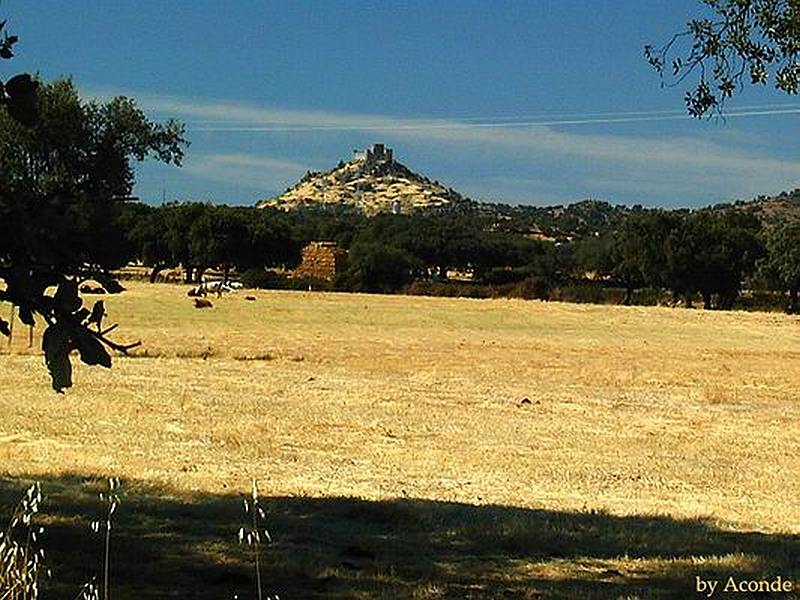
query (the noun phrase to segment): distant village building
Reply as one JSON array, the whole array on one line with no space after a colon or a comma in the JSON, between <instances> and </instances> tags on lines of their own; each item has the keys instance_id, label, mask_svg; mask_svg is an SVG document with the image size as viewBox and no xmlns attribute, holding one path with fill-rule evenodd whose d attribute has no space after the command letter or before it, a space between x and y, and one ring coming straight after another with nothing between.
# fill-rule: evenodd
<instances>
[{"instance_id":1,"label":"distant village building","mask_svg":"<svg viewBox=\"0 0 800 600\"><path fill-rule=\"evenodd\" d=\"M347 251L340 247L334 242L326 241L310 242L302 251L302 257L301 264L292 272L292 277L312 279L320 281L332 282L338 273L342 270Z\"/></svg>"}]
</instances>

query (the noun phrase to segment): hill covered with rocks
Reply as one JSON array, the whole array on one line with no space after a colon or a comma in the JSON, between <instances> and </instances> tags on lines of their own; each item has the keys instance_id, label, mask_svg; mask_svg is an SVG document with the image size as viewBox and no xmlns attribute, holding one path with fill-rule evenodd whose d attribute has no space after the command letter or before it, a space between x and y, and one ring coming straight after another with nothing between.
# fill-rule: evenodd
<instances>
[{"instance_id":1,"label":"hill covered with rocks","mask_svg":"<svg viewBox=\"0 0 800 600\"><path fill-rule=\"evenodd\" d=\"M376 144L363 152L357 152L351 160L340 162L336 168L325 172L310 171L297 183L280 196L260 201L257 206L262 207L269 206L287 210L310 206L338 206L358 208L368 215L374 215L382 212L413 213L424 211L455 209L469 202L453 189L414 172L394 159L392 150L381 144Z\"/></svg>"}]
</instances>

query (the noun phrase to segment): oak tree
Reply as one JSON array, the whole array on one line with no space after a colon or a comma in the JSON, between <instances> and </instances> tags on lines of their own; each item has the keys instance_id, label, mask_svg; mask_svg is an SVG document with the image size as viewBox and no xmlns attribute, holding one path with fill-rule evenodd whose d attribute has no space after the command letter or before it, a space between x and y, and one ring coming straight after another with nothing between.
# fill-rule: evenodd
<instances>
[{"instance_id":1,"label":"oak tree","mask_svg":"<svg viewBox=\"0 0 800 600\"><path fill-rule=\"evenodd\" d=\"M109 271L125 262L118 217L120 208L130 196L134 182L134 162L152 157L167 163L180 164L186 144L182 125L173 121L158 125L150 122L132 99L118 97L106 103L82 101L71 81L63 79L47 85L32 81L35 94L33 119L28 111L14 109L13 94L8 91L13 78L5 85L7 98L0 112L0 279L4 284L0 300L16 305L21 322L33 326L35 313L46 322L42 345L54 390L61 392L72 385L70 353L76 349L84 363L109 367L111 360L108 349L125 352L137 344L117 344L107 336L113 328L103 326L104 307L101 301L88 308L79 295L79 285L86 280L95 280L111 293L122 290ZM0 330L6 333L9 325L0 319Z\"/></svg>"},{"instance_id":2,"label":"oak tree","mask_svg":"<svg viewBox=\"0 0 800 600\"><path fill-rule=\"evenodd\" d=\"M678 32L662 46L656 47L649 45L645 47L645 57L662 78L662 85L675 86L693 78L692 88L685 94L685 101L689 114L698 117L721 112L725 101L743 88L746 83L761 85L770 84L786 94L797 94L800 83L800 63L797 58L800 47L800 0L701 0L707 8L707 15L688 21L685 30Z\"/></svg>"}]
</instances>

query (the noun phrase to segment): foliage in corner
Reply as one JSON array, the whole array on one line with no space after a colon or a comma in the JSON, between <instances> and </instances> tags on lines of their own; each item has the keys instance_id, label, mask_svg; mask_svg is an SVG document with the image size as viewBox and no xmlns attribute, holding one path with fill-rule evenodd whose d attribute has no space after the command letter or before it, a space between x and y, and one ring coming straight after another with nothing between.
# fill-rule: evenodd
<instances>
[{"instance_id":1,"label":"foliage in corner","mask_svg":"<svg viewBox=\"0 0 800 600\"><path fill-rule=\"evenodd\" d=\"M41 546L39 539L44 530L36 521L43 498L39 482L30 486L12 513L10 521L5 530L0 530L0 600L35 600L40 597L39 576L50 573L44 568L44 550Z\"/></svg>"},{"instance_id":2,"label":"foliage in corner","mask_svg":"<svg viewBox=\"0 0 800 600\"><path fill-rule=\"evenodd\" d=\"M182 125L172 120L162 125L151 123L131 99L119 97L105 103L82 101L71 81L65 79L45 85L22 73L0 84L0 277L6 289L0 289L0 301L17 305L20 321L33 327L36 313L46 322L43 347L54 390L61 392L72 385L69 353L76 349L85 364L108 366L112 363L107 348L124 353L137 344L119 344L106 337L115 326L103 328L102 319L105 313L101 302L85 308L78 292L80 283L91 279L113 294L123 289L109 271L128 262L127 245L119 243L124 233L118 217L134 186L133 162L151 157L180 166L186 144ZM6 34L4 21L0 23L0 58L12 58L16 37ZM0 318L0 334L9 335L9 324Z\"/></svg>"},{"instance_id":3,"label":"foliage in corner","mask_svg":"<svg viewBox=\"0 0 800 600\"><path fill-rule=\"evenodd\" d=\"M797 94L800 83L800 63L797 58L800 47L800 3L796 0L703 0L710 13L708 17L689 20L686 30L676 34L663 46L657 48L649 45L645 47L645 57L662 79L662 85L677 86L691 76L698 75L697 83L685 94L685 101L689 114L698 118L708 114L721 114L725 100L742 89L746 80L753 84L766 84L773 78L775 88L788 94Z\"/></svg>"}]
</instances>

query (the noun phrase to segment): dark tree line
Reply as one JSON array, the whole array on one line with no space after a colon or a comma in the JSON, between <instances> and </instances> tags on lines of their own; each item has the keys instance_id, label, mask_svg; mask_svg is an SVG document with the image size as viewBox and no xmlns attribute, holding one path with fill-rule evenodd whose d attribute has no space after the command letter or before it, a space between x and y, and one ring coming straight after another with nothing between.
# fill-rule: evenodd
<instances>
[{"instance_id":1,"label":"dark tree line","mask_svg":"<svg viewBox=\"0 0 800 600\"><path fill-rule=\"evenodd\" d=\"M559 242L532 239L524 233L504 230L504 222L484 210L470 214L379 215L371 218L350 210L309 209L287 212L278 210L191 203L154 207L138 204L126 204L121 217L128 260L139 260L150 267L153 282L161 269L182 265L187 282L200 281L204 272L211 267L222 270L225 275L274 267L290 269L300 262L300 251L309 241L332 240L349 251L346 268L336 283L340 290L393 293L416 281L446 282L455 271L467 274L475 285L499 286L527 282L546 296L549 289L591 279L603 287L624 289L623 303L630 304L637 289L663 290L690 308L699 299L705 308L732 309L744 286L782 289L790 294L789 310L796 310L800 275L800 226L788 225L764 231L758 219L749 212L733 210L634 210L607 232Z\"/></svg>"},{"instance_id":2,"label":"dark tree line","mask_svg":"<svg viewBox=\"0 0 800 600\"><path fill-rule=\"evenodd\" d=\"M580 244L585 266L625 288L624 304L630 303L634 290L641 288L667 289L671 292L674 300L682 299L686 306L691 307L695 296L700 295L706 308L730 309L739 295L745 280L753 275L766 256L759 220L747 213L700 211L660 211L656 210L630 215L617 230L605 238Z\"/></svg>"},{"instance_id":3,"label":"dark tree line","mask_svg":"<svg viewBox=\"0 0 800 600\"><path fill-rule=\"evenodd\" d=\"M150 281L154 282L162 270L182 265L186 283L202 281L203 273L210 267L223 269L226 279L232 269L241 271L266 266L290 266L296 262L299 250L296 240L291 236L286 217L273 211L195 203L174 203L156 207L140 204L129 204L123 209L122 219L126 229L124 237L129 260L139 260L150 268Z\"/></svg>"},{"instance_id":4,"label":"dark tree line","mask_svg":"<svg viewBox=\"0 0 800 600\"><path fill-rule=\"evenodd\" d=\"M353 210L305 209L289 212L266 208L236 207L196 203L170 204L154 207L133 203L126 206L121 219L126 230L123 237L129 260L138 260L150 268L150 280L155 281L162 269L182 266L186 282L199 282L207 268L221 269L226 278L234 268L240 274L244 271L269 267L292 268L298 264L302 248L311 241L333 241L349 251L347 267L338 284L344 290L394 292L415 279L445 280L449 271L469 272L478 281L508 280L536 273L555 276L559 271L556 245L494 230L492 222L484 216L456 215L384 215L368 218Z\"/></svg>"}]
</instances>

